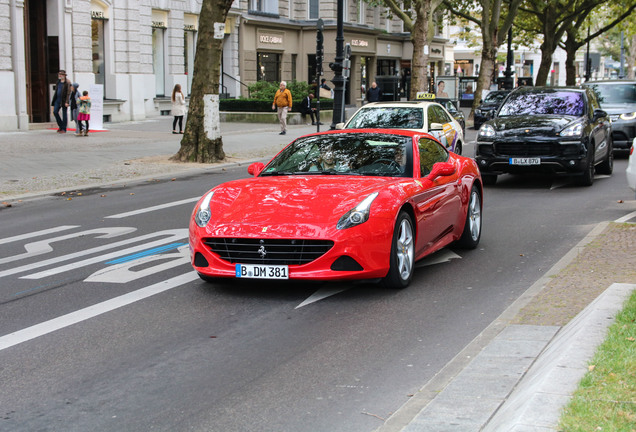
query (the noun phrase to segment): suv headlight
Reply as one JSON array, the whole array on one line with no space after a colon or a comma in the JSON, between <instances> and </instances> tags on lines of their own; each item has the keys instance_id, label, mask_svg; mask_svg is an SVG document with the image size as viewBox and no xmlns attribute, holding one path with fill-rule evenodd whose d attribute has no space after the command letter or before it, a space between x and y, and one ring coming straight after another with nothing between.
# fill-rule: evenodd
<instances>
[{"instance_id":1,"label":"suv headlight","mask_svg":"<svg viewBox=\"0 0 636 432\"><path fill-rule=\"evenodd\" d=\"M582 133L583 125L582 123L575 123L562 130L559 134L560 136L575 137L580 137Z\"/></svg>"},{"instance_id":2,"label":"suv headlight","mask_svg":"<svg viewBox=\"0 0 636 432\"><path fill-rule=\"evenodd\" d=\"M207 194L201 203L195 214L195 221L198 226L202 228L206 226L211 218L210 202L214 192L212 191Z\"/></svg>"},{"instance_id":3,"label":"suv headlight","mask_svg":"<svg viewBox=\"0 0 636 432\"><path fill-rule=\"evenodd\" d=\"M624 113L620 115L620 119L625 120L634 120L636 117L636 112L633 112L629 113Z\"/></svg>"},{"instance_id":4,"label":"suv headlight","mask_svg":"<svg viewBox=\"0 0 636 432\"><path fill-rule=\"evenodd\" d=\"M349 211L343 215L340 219L337 224L337 229L344 229L359 225L367 221L369 217L370 209L371 204L378 195L378 191L369 195L354 208Z\"/></svg>"},{"instance_id":5,"label":"suv headlight","mask_svg":"<svg viewBox=\"0 0 636 432\"><path fill-rule=\"evenodd\" d=\"M495 136L496 134L495 130L493 126L489 124L485 124L480 127L479 132L479 136L483 137L487 137L491 138Z\"/></svg>"}]
</instances>

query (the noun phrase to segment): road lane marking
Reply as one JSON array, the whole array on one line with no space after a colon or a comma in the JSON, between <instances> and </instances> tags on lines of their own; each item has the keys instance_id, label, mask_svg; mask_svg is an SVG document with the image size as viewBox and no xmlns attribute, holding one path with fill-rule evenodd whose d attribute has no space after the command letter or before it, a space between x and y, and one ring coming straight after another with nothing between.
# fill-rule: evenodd
<instances>
[{"instance_id":1,"label":"road lane marking","mask_svg":"<svg viewBox=\"0 0 636 432\"><path fill-rule=\"evenodd\" d=\"M102 234L95 237L101 239L106 239L123 235L128 234L137 230L136 228L124 227L111 227L109 228L101 228L77 232L75 233L29 243L23 245L26 252L0 259L0 264L21 260L40 255L52 252L54 250L50 243L58 242L74 238L97 234Z\"/></svg>"},{"instance_id":2,"label":"road lane marking","mask_svg":"<svg viewBox=\"0 0 636 432\"><path fill-rule=\"evenodd\" d=\"M198 196L199 197L195 197L178 201L167 203L160 205L144 208L128 212L107 216L104 218L123 218L136 215L150 212L163 209L181 205L198 201L202 197Z\"/></svg>"},{"instance_id":3,"label":"road lane marking","mask_svg":"<svg viewBox=\"0 0 636 432\"><path fill-rule=\"evenodd\" d=\"M44 235L58 232L81 227L76 225L69 225L67 226L60 226L53 228L32 232L16 236L4 238L5 239L0 239L0 244L4 244L22 240L30 238L37 237Z\"/></svg>"},{"instance_id":4,"label":"road lane marking","mask_svg":"<svg viewBox=\"0 0 636 432\"><path fill-rule=\"evenodd\" d=\"M27 271L31 271L38 268L58 263L72 259L116 248L141 241L161 235L167 235L172 234L174 239L174 231L161 231L150 234L105 245L60 256L46 260L33 263L9 269L4 271L0 271L0 278L3 277ZM151 243L139 247L139 249L153 247L156 245ZM130 252L130 249L118 255L113 256L120 256ZM170 237L168 241L172 241Z\"/></svg>"},{"instance_id":5,"label":"road lane marking","mask_svg":"<svg viewBox=\"0 0 636 432\"><path fill-rule=\"evenodd\" d=\"M95 317L163 292L176 287L180 286L198 279L196 272L189 272L132 292L73 312L47 321L0 337L0 351L47 334Z\"/></svg>"},{"instance_id":6,"label":"road lane marking","mask_svg":"<svg viewBox=\"0 0 636 432\"><path fill-rule=\"evenodd\" d=\"M636 217L636 211L631 213L630 213L616 220L615 219L615 223L624 223L628 222L631 219L635 217Z\"/></svg>"},{"instance_id":7,"label":"road lane marking","mask_svg":"<svg viewBox=\"0 0 636 432\"><path fill-rule=\"evenodd\" d=\"M93 264L141 251L154 248L170 242L188 237L188 229L184 228L182 229L166 230L128 240L128 243L154 237L161 235L169 235L169 237L121 250L90 258L80 261L76 261L62 266L31 274L21 277L21 279L38 279L51 276L76 269ZM123 245L126 241L118 243Z\"/></svg>"},{"instance_id":8,"label":"road lane marking","mask_svg":"<svg viewBox=\"0 0 636 432\"><path fill-rule=\"evenodd\" d=\"M104 263L107 265L115 264L119 264L131 261L137 260L144 257L159 254L173 249L177 249L188 244L180 242L178 243L173 243L155 248L143 251L135 254L123 257Z\"/></svg>"},{"instance_id":9,"label":"road lane marking","mask_svg":"<svg viewBox=\"0 0 636 432\"><path fill-rule=\"evenodd\" d=\"M347 290L351 287L345 287L343 288L322 288L317 291L304 301L294 309L298 309L305 306L316 302L339 293Z\"/></svg>"}]
</instances>

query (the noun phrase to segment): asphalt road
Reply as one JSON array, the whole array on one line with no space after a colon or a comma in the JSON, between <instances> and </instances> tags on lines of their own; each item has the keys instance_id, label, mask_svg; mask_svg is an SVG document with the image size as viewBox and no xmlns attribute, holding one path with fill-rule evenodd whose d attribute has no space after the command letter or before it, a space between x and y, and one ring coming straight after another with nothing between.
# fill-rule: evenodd
<instances>
[{"instance_id":1,"label":"asphalt road","mask_svg":"<svg viewBox=\"0 0 636 432\"><path fill-rule=\"evenodd\" d=\"M60 196L26 202L0 214L0 430L101 431L374 431L560 258L600 222L625 216L619 201L633 198L624 178L626 159L617 159L614 177L597 178L592 188L582 188L560 180L502 176L495 186L485 188L482 243L476 251L444 250L419 264L412 285L403 291L391 291L372 284L299 284L289 283L207 284L195 277L187 261L187 223L195 200L214 184L246 176L244 167L172 181L156 181L108 189L95 189L74 197Z\"/></svg>"}]
</instances>

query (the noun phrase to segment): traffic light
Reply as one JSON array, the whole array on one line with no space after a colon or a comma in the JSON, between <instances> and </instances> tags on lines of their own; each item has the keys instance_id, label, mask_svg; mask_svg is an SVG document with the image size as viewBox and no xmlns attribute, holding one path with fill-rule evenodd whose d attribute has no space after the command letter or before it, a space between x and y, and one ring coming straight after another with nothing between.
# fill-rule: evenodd
<instances>
[{"instance_id":1,"label":"traffic light","mask_svg":"<svg viewBox=\"0 0 636 432\"><path fill-rule=\"evenodd\" d=\"M323 47L324 38L323 34L321 30L317 30L316 41L316 71L318 76L322 75L322 64L324 57L324 45Z\"/></svg>"}]
</instances>

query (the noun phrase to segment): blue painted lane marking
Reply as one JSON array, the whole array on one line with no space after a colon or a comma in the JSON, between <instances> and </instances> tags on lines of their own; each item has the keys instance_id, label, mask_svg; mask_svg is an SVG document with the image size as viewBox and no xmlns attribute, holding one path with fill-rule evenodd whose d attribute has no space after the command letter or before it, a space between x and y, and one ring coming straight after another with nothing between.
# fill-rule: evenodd
<instances>
[{"instance_id":1,"label":"blue painted lane marking","mask_svg":"<svg viewBox=\"0 0 636 432\"><path fill-rule=\"evenodd\" d=\"M174 249L187 245L187 243L173 243L167 245L147 250L134 254L122 257L105 263L106 264L119 264L131 261L147 256L154 255Z\"/></svg>"}]
</instances>

